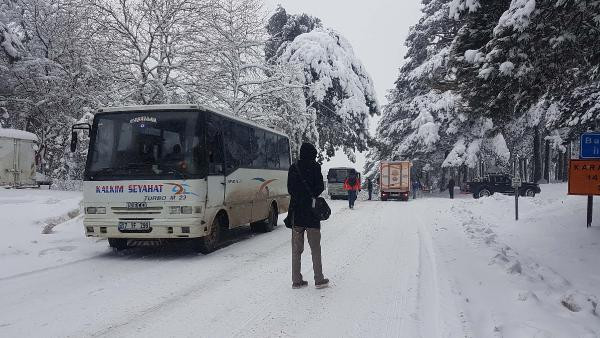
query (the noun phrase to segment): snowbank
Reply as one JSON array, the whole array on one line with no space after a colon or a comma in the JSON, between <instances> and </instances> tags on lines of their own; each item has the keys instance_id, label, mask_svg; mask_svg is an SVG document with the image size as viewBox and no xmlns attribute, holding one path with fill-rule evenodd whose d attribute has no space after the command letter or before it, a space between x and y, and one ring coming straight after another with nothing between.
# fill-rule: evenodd
<instances>
[{"instance_id":1,"label":"snowbank","mask_svg":"<svg viewBox=\"0 0 600 338\"><path fill-rule=\"evenodd\" d=\"M450 203L448 214L440 214L433 222L434 239L438 242L439 255L444 257L451 275L466 318L470 318L469 329L475 337L493 337L497 336L514 337L597 337L600 332L600 322L598 318L600 289L600 274L597 268L600 255L600 213L596 208L594 228L587 229L585 225L586 198L567 195L567 184L542 185L542 193L534 198L523 198L519 199L520 221L514 220L514 197L497 194L491 197L475 200L469 197Z\"/></svg>"},{"instance_id":2,"label":"snowbank","mask_svg":"<svg viewBox=\"0 0 600 338\"><path fill-rule=\"evenodd\" d=\"M98 245L84 236L80 213L80 203L82 196L80 192L72 192L48 190L18 189L0 189L0 232L6 235L0 236L0 259L2 267L0 271L0 279L10 276L28 272L38 269L43 269L81 259L99 252L97 249L105 250L106 244Z\"/></svg>"}]
</instances>

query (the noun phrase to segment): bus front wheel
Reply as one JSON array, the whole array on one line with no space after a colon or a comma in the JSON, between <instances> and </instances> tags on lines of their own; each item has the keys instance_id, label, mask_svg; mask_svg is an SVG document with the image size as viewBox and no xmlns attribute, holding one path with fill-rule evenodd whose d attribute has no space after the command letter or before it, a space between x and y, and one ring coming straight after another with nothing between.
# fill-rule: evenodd
<instances>
[{"instance_id":1,"label":"bus front wheel","mask_svg":"<svg viewBox=\"0 0 600 338\"><path fill-rule=\"evenodd\" d=\"M127 241L128 243L128 240L124 238L108 238L108 242L110 247L115 249L118 250L123 250L127 248L128 246Z\"/></svg>"},{"instance_id":2,"label":"bus front wheel","mask_svg":"<svg viewBox=\"0 0 600 338\"><path fill-rule=\"evenodd\" d=\"M214 251L217 247L220 241L220 237L223 224L221 215L217 215L214 220L210 230L211 230L209 234L203 237L198 238L194 239L194 246L195 250L199 252L204 254L208 254Z\"/></svg>"}]
</instances>

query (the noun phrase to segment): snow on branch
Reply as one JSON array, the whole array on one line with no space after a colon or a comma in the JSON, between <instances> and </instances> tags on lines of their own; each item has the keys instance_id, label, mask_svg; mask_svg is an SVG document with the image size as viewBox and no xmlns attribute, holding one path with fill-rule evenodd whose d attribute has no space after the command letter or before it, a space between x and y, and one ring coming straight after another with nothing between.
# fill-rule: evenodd
<instances>
[{"instance_id":1,"label":"snow on branch","mask_svg":"<svg viewBox=\"0 0 600 338\"><path fill-rule=\"evenodd\" d=\"M479 0L452 0L449 6L449 17L457 20L460 18L460 14L464 11L468 10L470 12L476 12L481 6Z\"/></svg>"},{"instance_id":2,"label":"snow on branch","mask_svg":"<svg viewBox=\"0 0 600 338\"><path fill-rule=\"evenodd\" d=\"M509 9L503 13L497 25L494 29L494 34L497 35L501 34L506 29L511 28L518 31L522 31L529 26L531 17L536 9L536 0L512 0Z\"/></svg>"}]
</instances>

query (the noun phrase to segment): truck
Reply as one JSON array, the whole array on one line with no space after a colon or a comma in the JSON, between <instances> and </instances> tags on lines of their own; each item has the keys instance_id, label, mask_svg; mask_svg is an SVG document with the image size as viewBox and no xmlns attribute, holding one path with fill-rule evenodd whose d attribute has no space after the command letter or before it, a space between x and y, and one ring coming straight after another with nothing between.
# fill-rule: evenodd
<instances>
[{"instance_id":1,"label":"truck","mask_svg":"<svg viewBox=\"0 0 600 338\"><path fill-rule=\"evenodd\" d=\"M381 161L380 164L379 183L380 187L380 198L383 202L393 198L401 200L408 201L411 188L411 177L410 173L412 165L410 161Z\"/></svg>"},{"instance_id":2,"label":"truck","mask_svg":"<svg viewBox=\"0 0 600 338\"><path fill-rule=\"evenodd\" d=\"M343 188L344 183L351 173L354 173L360 182L360 173L353 168L349 167L336 167L328 169L327 180L327 192L332 200L339 199L348 199L348 193Z\"/></svg>"},{"instance_id":3,"label":"truck","mask_svg":"<svg viewBox=\"0 0 600 338\"><path fill-rule=\"evenodd\" d=\"M494 174L489 174L480 179L468 182L467 181L466 190L471 193L475 199L482 197L487 197L495 193L500 193L514 195L515 189L513 186L513 179L510 175L502 173L492 173ZM518 190L520 196L532 197L541 192L541 190L538 183L522 182Z\"/></svg>"},{"instance_id":4,"label":"truck","mask_svg":"<svg viewBox=\"0 0 600 338\"><path fill-rule=\"evenodd\" d=\"M37 186L35 156L37 137L34 133L14 129L0 128L0 186L5 186L17 188L26 187L33 187Z\"/></svg>"},{"instance_id":5,"label":"truck","mask_svg":"<svg viewBox=\"0 0 600 338\"><path fill-rule=\"evenodd\" d=\"M176 104L101 108L96 112L92 124L80 123L72 126L71 150L76 152L79 132L86 131L90 133L89 144L83 182L84 232L87 237L107 238L110 247L119 250L145 242L160 244L164 242L191 243L192 247L203 254L218 249L227 230L249 224L252 231L269 233L278 225L278 215L288 211L290 197L287 188L287 175L291 160L289 138L283 133L200 105Z\"/></svg>"}]
</instances>

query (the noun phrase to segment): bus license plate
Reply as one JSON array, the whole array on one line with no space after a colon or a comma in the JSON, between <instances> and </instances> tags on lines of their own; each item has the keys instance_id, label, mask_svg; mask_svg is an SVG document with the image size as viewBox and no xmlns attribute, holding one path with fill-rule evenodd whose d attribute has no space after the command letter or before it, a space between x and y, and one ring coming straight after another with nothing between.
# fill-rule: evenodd
<instances>
[{"instance_id":1,"label":"bus license plate","mask_svg":"<svg viewBox=\"0 0 600 338\"><path fill-rule=\"evenodd\" d=\"M145 231L150 229L150 222L148 221L120 221L118 224L118 230L123 231Z\"/></svg>"}]
</instances>

